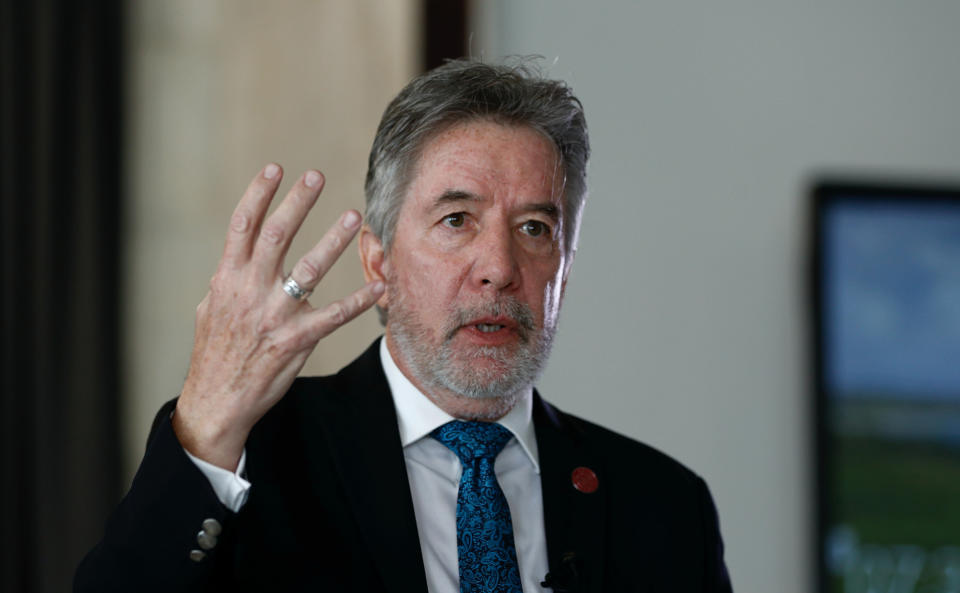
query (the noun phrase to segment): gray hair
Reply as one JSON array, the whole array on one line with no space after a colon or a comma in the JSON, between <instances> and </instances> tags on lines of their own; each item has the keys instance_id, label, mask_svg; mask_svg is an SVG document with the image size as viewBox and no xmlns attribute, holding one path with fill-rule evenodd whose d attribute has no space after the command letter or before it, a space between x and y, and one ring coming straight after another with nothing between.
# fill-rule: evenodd
<instances>
[{"instance_id":1,"label":"gray hair","mask_svg":"<svg viewBox=\"0 0 960 593\"><path fill-rule=\"evenodd\" d=\"M454 125L473 120L487 120L508 125L527 126L541 133L555 145L562 163L563 183L563 227L565 252L571 255L576 246L580 217L587 193L586 170L590 150L588 134L582 104L565 82L546 79L530 59L519 59L514 64L492 65L469 59L451 61L412 80L386 108L371 149L365 186L366 202L366 222L388 252L392 242L399 213L417 161L428 140Z\"/></svg>"}]
</instances>

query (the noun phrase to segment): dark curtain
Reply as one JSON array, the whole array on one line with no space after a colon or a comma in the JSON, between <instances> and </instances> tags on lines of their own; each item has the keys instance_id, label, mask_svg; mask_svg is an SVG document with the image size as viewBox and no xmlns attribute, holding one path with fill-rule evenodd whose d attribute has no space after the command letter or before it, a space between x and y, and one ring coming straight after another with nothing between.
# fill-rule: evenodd
<instances>
[{"instance_id":1,"label":"dark curtain","mask_svg":"<svg viewBox=\"0 0 960 593\"><path fill-rule=\"evenodd\" d=\"M422 58L424 70L429 70L441 65L447 60L468 56L469 52L467 34L469 6L468 0L424 0L422 6L423 32Z\"/></svg>"},{"instance_id":2,"label":"dark curtain","mask_svg":"<svg viewBox=\"0 0 960 593\"><path fill-rule=\"evenodd\" d=\"M73 572L82 555L99 538L106 517L121 496L118 436L118 308L120 301L118 276L120 112L120 5L119 1L63 0L2 1L0 11L0 186L2 193L0 219L2 318L0 453L2 568L0 591L24 593L69 591Z\"/></svg>"}]
</instances>

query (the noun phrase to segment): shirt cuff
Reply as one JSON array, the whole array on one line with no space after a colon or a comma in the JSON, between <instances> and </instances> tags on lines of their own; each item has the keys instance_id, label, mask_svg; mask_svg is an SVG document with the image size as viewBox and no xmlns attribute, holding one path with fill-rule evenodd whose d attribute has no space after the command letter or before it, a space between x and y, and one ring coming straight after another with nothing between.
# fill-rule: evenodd
<instances>
[{"instance_id":1,"label":"shirt cuff","mask_svg":"<svg viewBox=\"0 0 960 593\"><path fill-rule=\"evenodd\" d=\"M212 464L194 456L184 448L184 451L188 457L206 477L221 503L234 512L239 512L247 500L251 483L242 477L245 472L245 465L246 455L245 448L242 454L236 471L232 472Z\"/></svg>"}]
</instances>

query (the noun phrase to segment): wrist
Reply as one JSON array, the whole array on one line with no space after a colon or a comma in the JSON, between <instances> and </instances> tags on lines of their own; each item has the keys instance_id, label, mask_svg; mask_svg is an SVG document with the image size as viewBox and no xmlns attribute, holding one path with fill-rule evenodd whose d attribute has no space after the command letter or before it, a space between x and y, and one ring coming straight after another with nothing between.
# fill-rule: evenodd
<instances>
[{"instance_id":1,"label":"wrist","mask_svg":"<svg viewBox=\"0 0 960 593\"><path fill-rule=\"evenodd\" d=\"M243 452L248 432L237 423L227 421L220 424L211 418L198 417L190 412L189 406L182 406L179 400L171 419L173 430L182 447L193 456L221 468L232 472L236 470Z\"/></svg>"}]
</instances>

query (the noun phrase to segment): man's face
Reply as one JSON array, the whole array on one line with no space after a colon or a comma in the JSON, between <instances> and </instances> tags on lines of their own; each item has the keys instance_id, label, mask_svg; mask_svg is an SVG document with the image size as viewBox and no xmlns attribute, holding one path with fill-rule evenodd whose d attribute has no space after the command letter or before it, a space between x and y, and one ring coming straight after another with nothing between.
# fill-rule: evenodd
<instances>
[{"instance_id":1,"label":"man's face","mask_svg":"<svg viewBox=\"0 0 960 593\"><path fill-rule=\"evenodd\" d=\"M399 215L393 243L384 258L383 271L387 279L388 345L400 368L429 396L439 391L476 400L514 396L532 385L546 361L555 332L568 262L563 246L562 171L554 145L532 129L481 121L459 124L436 136L424 147Z\"/></svg>"}]
</instances>

